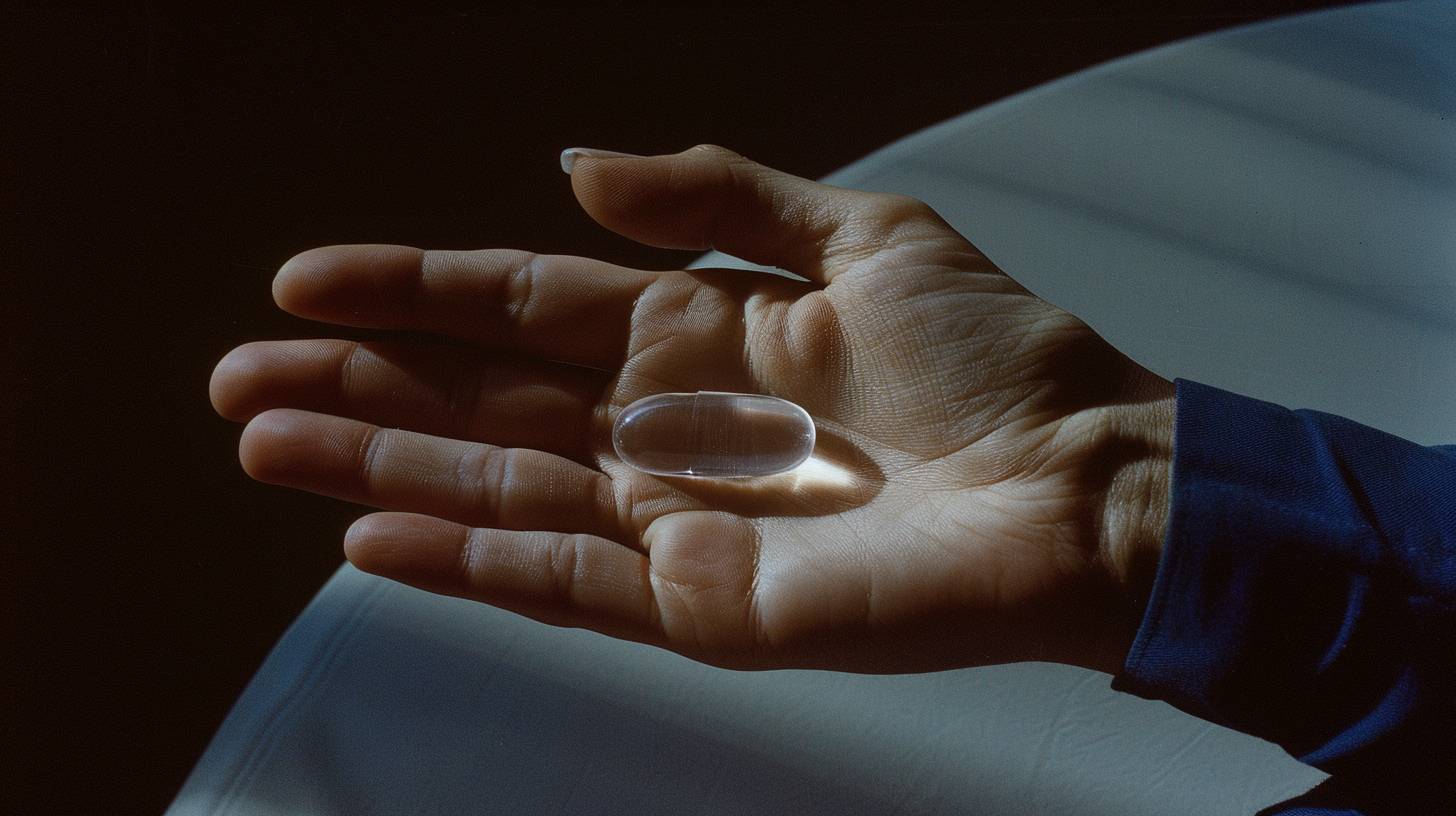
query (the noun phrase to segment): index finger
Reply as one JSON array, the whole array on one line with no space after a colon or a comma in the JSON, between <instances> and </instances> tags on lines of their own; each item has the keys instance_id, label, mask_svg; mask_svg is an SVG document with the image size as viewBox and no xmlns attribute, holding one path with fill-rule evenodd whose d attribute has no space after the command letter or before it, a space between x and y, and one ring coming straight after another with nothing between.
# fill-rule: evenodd
<instances>
[{"instance_id":1,"label":"index finger","mask_svg":"<svg viewBox=\"0 0 1456 816\"><path fill-rule=\"evenodd\" d=\"M303 252L286 262L273 281L274 300L285 310L301 317L353 327L423 331L469 341L491 349L606 370L618 369L626 355L633 309L638 298L662 273L631 269L587 258L504 249L465 251L425 250L402 245L332 245Z\"/></svg>"}]
</instances>

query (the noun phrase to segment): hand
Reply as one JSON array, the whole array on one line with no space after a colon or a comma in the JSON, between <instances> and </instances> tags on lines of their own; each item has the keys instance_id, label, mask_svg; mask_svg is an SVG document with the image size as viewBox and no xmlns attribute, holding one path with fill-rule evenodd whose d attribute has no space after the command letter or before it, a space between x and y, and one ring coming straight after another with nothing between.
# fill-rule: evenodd
<instances>
[{"instance_id":1,"label":"hand","mask_svg":"<svg viewBox=\"0 0 1456 816\"><path fill-rule=\"evenodd\" d=\"M811 667L879 673L1046 659L1116 672L1129 646L1164 533L1172 429L1173 386L1120 354L1077 318L1028 293L916 198L825 186L767 168L717 146L700 146L672 156L579 158L570 180L582 207L603 226L642 243L677 249L715 249L798 274L808 282L739 270L641 271L583 258L504 250L448 252L378 245L324 247L291 258L274 280L274 299L291 314L331 323L442 336L442 342L307 340L247 344L219 363L210 392L219 413L247 424L240 445L241 462L252 477L393 511L364 516L345 535L346 556L361 569L430 590L476 599L553 624L588 628L735 668ZM820 435L814 458L797 472L739 482L655 477L631 470L615 457L608 432L618 410L648 393L699 390L766 393L794 401L812 413Z\"/></svg>"}]
</instances>

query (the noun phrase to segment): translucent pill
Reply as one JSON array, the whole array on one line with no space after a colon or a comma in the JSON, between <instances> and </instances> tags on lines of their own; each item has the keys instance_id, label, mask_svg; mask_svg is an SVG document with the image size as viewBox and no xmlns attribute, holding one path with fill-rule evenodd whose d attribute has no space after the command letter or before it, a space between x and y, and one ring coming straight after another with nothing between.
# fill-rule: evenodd
<instances>
[{"instance_id":1,"label":"translucent pill","mask_svg":"<svg viewBox=\"0 0 1456 816\"><path fill-rule=\"evenodd\" d=\"M663 393L640 399L623 409L613 427L613 445L618 456L632 467L656 475L728 478L772 475L795 468L809 457L815 445L815 427L809 413L794 403L773 397L739 393L701 391L694 393Z\"/></svg>"}]
</instances>

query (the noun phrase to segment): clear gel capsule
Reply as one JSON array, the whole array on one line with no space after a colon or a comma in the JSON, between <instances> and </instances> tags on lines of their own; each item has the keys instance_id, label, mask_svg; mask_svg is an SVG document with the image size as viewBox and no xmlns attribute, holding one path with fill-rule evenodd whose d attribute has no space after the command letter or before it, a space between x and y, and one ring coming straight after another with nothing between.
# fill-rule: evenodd
<instances>
[{"instance_id":1,"label":"clear gel capsule","mask_svg":"<svg viewBox=\"0 0 1456 816\"><path fill-rule=\"evenodd\" d=\"M791 402L770 396L723 392L701 391L694 393L663 393L640 399L627 406L616 419L612 436L615 452L627 464L639 470L657 475L727 478L771 475L794 469L811 455L815 442L815 425L806 410Z\"/></svg>"}]
</instances>

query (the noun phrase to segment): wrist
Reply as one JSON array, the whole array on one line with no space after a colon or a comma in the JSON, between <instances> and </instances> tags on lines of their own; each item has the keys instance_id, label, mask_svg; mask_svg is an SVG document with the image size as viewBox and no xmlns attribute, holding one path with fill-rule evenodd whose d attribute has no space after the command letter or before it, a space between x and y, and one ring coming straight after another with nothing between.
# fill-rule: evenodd
<instances>
[{"instance_id":1,"label":"wrist","mask_svg":"<svg viewBox=\"0 0 1456 816\"><path fill-rule=\"evenodd\" d=\"M1128 402L1110 409L1104 449L1111 460L1122 460L1113 475L1102 502L1099 552L1111 576L1141 612L1148 599L1167 530L1170 499L1175 403L1175 384L1144 370Z\"/></svg>"},{"instance_id":2,"label":"wrist","mask_svg":"<svg viewBox=\"0 0 1456 816\"><path fill-rule=\"evenodd\" d=\"M1174 384L1138 366L1119 404L1103 407L1093 450L1094 468L1104 474L1105 483L1091 515L1099 524L1096 553L1121 607L1106 643L1103 670L1118 674L1137 632L1150 597L1167 530L1171 498L1171 479L1176 390Z\"/></svg>"}]
</instances>

